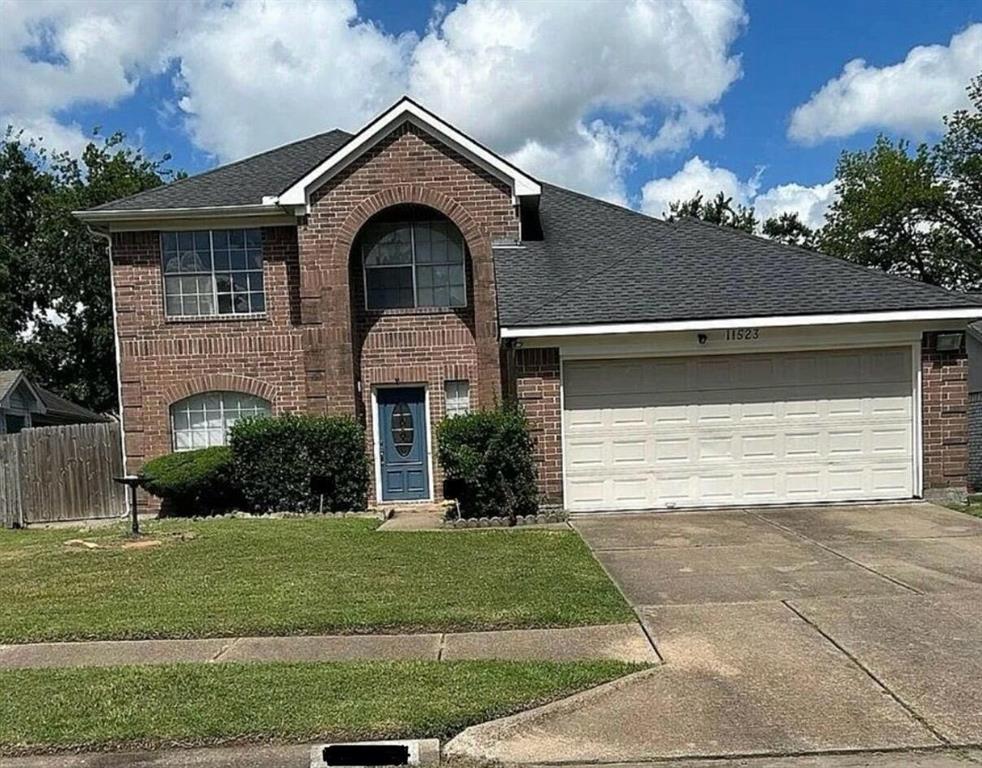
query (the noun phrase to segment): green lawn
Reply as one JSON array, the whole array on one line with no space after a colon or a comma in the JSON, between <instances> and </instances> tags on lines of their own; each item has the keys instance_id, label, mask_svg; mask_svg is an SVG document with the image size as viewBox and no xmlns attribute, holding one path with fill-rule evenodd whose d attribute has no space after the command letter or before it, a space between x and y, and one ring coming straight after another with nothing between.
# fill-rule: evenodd
<instances>
[{"instance_id":1,"label":"green lawn","mask_svg":"<svg viewBox=\"0 0 982 768\"><path fill-rule=\"evenodd\" d=\"M340 740L431 736L444 737L474 723L525 709L636 671L642 667L614 662L563 663L467 662L375 662L363 663L249 664L193 664L146 667L0 671L0 753L27 752L51 749L203 744L236 741Z\"/></svg>"},{"instance_id":2,"label":"green lawn","mask_svg":"<svg viewBox=\"0 0 982 768\"><path fill-rule=\"evenodd\" d=\"M146 526L147 537L160 545L136 550L123 548L122 529L0 531L0 642L289 634L436 631L584 625L630 621L634 616L575 532L547 530L379 533L373 520L298 518L290 519L221 519L196 522L177 520L156 521ZM100 544L95 550L65 543L75 538Z\"/></svg>"}]
</instances>

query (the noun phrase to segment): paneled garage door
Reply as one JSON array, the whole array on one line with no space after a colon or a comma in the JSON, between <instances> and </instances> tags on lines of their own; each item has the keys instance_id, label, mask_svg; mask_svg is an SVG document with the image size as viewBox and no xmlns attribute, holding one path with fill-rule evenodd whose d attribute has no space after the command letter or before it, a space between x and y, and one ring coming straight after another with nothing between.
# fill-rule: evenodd
<instances>
[{"instance_id":1,"label":"paneled garage door","mask_svg":"<svg viewBox=\"0 0 982 768\"><path fill-rule=\"evenodd\" d=\"M908 347L862 350L564 362L564 452L567 506L573 510L605 510L908 498L913 495L913 429L911 351Z\"/></svg>"}]
</instances>

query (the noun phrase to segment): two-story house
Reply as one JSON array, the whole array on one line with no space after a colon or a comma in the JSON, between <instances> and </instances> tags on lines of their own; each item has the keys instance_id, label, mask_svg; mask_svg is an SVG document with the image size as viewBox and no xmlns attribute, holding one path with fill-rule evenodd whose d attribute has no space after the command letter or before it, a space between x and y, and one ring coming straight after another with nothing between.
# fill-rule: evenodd
<instances>
[{"instance_id":1,"label":"two-story house","mask_svg":"<svg viewBox=\"0 0 982 768\"><path fill-rule=\"evenodd\" d=\"M367 426L378 502L425 500L441 497L441 473L434 459L433 428L445 416L514 397L524 406L534 429L542 495L575 511L912 498L965 490L967 469L965 327L982 309L972 298L862 268L824 255L690 220L665 222L539 181L407 98L354 134L332 131L78 214L92 229L110 238L125 451L130 471L160 453L223 443L234 420L254 414L296 411L353 415Z\"/></svg>"}]
</instances>

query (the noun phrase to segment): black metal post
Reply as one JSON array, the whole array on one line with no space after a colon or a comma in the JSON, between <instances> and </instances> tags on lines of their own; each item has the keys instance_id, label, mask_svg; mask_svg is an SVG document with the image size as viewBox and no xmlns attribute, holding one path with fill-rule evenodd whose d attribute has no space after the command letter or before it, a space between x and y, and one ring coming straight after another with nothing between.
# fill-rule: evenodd
<instances>
[{"instance_id":1,"label":"black metal post","mask_svg":"<svg viewBox=\"0 0 982 768\"><path fill-rule=\"evenodd\" d=\"M140 532L137 507L138 496L136 483L130 483L129 487L131 499L131 528L133 536L138 536Z\"/></svg>"}]
</instances>

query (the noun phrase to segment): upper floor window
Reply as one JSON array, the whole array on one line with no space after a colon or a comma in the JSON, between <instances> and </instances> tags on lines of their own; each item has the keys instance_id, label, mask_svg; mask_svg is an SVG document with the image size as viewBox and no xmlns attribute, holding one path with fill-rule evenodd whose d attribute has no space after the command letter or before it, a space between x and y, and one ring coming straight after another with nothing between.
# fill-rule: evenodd
<instances>
[{"instance_id":1,"label":"upper floor window","mask_svg":"<svg viewBox=\"0 0 982 768\"><path fill-rule=\"evenodd\" d=\"M209 230L178 232L162 232L161 240L164 280L165 311L166 317L190 317L265 313L261 229L240 230Z\"/></svg>"},{"instance_id":2,"label":"upper floor window","mask_svg":"<svg viewBox=\"0 0 982 768\"><path fill-rule=\"evenodd\" d=\"M178 451L225 445L231 428L237 421L244 418L269 415L271 409L268 401L251 395L235 392L216 391L191 396L175 403L170 408L174 451Z\"/></svg>"},{"instance_id":3,"label":"upper floor window","mask_svg":"<svg viewBox=\"0 0 982 768\"><path fill-rule=\"evenodd\" d=\"M380 222L369 224L362 233L361 244L364 269L367 309L379 309L426 307L465 307L467 302L465 282L464 241L456 227L448 220L427 221Z\"/></svg>"}]
</instances>

